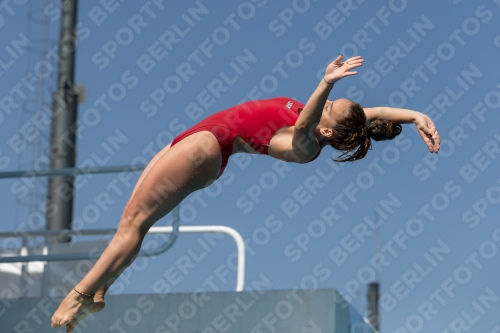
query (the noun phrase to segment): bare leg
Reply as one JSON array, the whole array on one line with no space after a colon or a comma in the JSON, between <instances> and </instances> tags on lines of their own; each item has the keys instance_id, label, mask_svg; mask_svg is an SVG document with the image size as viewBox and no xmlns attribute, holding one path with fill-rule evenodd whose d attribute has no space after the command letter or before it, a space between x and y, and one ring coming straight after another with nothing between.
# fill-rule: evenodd
<instances>
[{"instance_id":1,"label":"bare leg","mask_svg":"<svg viewBox=\"0 0 500 333\"><path fill-rule=\"evenodd\" d=\"M98 290L96 292L93 298L93 305L90 311L92 314L100 311L105 308L105 302L104 298L105 294L116 278L112 278L111 280L107 281L107 283ZM148 173L152 169L165 153L169 150L171 145L169 144L156 154L144 170L137 182L130 197L132 199L135 193Z\"/></svg>"},{"instance_id":2,"label":"bare leg","mask_svg":"<svg viewBox=\"0 0 500 333\"><path fill-rule=\"evenodd\" d=\"M147 176L149 172L156 164L161 158L170 148L172 144L169 144L157 153L148 164L142 173L137 182L130 197L129 202L133 198L137 190L146 176ZM116 279L117 278L112 278L111 280L107 281L107 283L97 291L94 297L94 302L93 307L90 313L95 313L101 311L105 306L104 296L107 291Z\"/></svg>"},{"instance_id":3,"label":"bare leg","mask_svg":"<svg viewBox=\"0 0 500 333\"><path fill-rule=\"evenodd\" d=\"M141 184L144 179L161 158L166 153L170 150L171 144L169 144L157 153L148 164L142 173L137 182L135 186L129 199L129 203L131 201L134 196L137 190Z\"/></svg>"},{"instance_id":4,"label":"bare leg","mask_svg":"<svg viewBox=\"0 0 500 333\"><path fill-rule=\"evenodd\" d=\"M142 176L123 212L118 229L114 237L104 252L90 271L75 287L78 291L89 294L95 293L109 281L114 279L128 266L132 263L139 251L142 242L149 228L159 219L167 214L187 196L191 193L207 186L214 181L220 169L222 160L218 142L212 134L204 131L193 134L166 151L161 151L162 156L156 158L148 166L147 174ZM71 332L77 323L92 311L93 299L86 299L72 290L63 301L52 318L52 327L58 327L67 324L67 331Z\"/></svg>"}]
</instances>

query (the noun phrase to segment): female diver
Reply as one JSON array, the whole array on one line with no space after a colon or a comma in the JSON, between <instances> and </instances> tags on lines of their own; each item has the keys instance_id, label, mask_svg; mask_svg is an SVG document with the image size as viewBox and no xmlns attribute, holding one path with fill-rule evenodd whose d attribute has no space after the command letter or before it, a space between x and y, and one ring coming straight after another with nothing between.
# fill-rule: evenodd
<instances>
[{"instance_id":1,"label":"female diver","mask_svg":"<svg viewBox=\"0 0 500 333\"><path fill-rule=\"evenodd\" d=\"M401 123L413 123L430 151L437 154L440 144L439 136L431 119L422 113L410 110L385 107L363 108L358 104L346 99L331 101L327 98L334 84L340 79L357 74L353 69L361 66L364 60L359 56L343 61L341 55L326 67L325 75L305 105L291 98L277 98L260 101L251 101L212 115L178 136L152 159L140 177L122 214L117 232L106 249L90 271L68 294L52 317L52 327L57 328L66 325L67 332L71 332L79 321L89 314L101 310L104 306L104 294L111 284L126 267L132 263L139 251L143 240L150 227L158 220L167 214L187 196L197 190L207 187L221 175L232 153L261 153L289 162L306 163L315 159L326 144L343 152L335 161L342 162L362 159L371 147L371 140L391 140L401 132Z\"/></svg>"}]
</instances>

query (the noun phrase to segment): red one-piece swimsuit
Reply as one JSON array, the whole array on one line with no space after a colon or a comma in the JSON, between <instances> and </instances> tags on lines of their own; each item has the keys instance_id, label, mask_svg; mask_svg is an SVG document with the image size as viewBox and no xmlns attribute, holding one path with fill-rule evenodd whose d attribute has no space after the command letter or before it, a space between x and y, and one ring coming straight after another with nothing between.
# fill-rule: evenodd
<instances>
[{"instance_id":1,"label":"red one-piece swimsuit","mask_svg":"<svg viewBox=\"0 0 500 333\"><path fill-rule=\"evenodd\" d=\"M210 131L218 140L222 156L222 165L217 178L219 178L223 172L233 151L233 142L235 137L239 136L258 152L267 155L270 141L276 131L284 127L294 126L299 115L299 111L304 108L303 104L293 99L285 97L281 97L264 100L258 100L250 101L211 115L180 134L172 141L171 146L173 146L184 138L194 133L202 131ZM311 161L315 159L319 154L318 153Z\"/></svg>"}]
</instances>

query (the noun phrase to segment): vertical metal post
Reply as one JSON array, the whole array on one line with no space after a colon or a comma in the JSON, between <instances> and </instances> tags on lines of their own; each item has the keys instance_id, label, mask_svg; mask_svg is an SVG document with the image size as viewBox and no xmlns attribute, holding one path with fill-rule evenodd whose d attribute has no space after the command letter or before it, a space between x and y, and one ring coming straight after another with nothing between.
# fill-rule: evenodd
<instances>
[{"instance_id":1,"label":"vertical metal post","mask_svg":"<svg viewBox=\"0 0 500 333\"><path fill-rule=\"evenodd\" d=\"M54 169L59 168L73 168L75 164L75 158L77 107L77 97L74 90L74 77L76 42L75 30L77 14L77 0L61 0L61 14L57 89L53 96L50 155L50 167ZM48 191L47 229L71 229L73 202L73 176L58 176L49 178ZM70 237L61 238L53 235L50 239L50 243L70 242Z\"/></svg>"},{"instance_id":2,"label":"vertical metal post","mask_svg":"<svg viewBox=\"0 0 500 333\"><path fill-rule=\"evenodd\" d=\"M378 309L379 291L379 283L375 282L369 283L368 296L369 319L371 325L376 332L379 332L379 313Z\"/></svg>"}]
</instances>

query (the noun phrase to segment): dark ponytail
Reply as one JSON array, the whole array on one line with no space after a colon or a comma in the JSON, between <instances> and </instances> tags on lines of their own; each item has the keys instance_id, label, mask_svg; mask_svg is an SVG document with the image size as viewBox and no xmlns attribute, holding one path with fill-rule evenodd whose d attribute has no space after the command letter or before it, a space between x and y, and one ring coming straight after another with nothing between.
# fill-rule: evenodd
<instances>
[{"instance_id":1,"label":"dark ponytail","mask_svg":"<svg viewBox=\"0 0 500 333\"><path fill-rule=\"evenodd\" d=\"M347 112L347 115L337 120L333 128L334 134L326 140L332 147L343 152L335 161L340 162L356 161L365 157L367 153L371 148L371 141L372 137L376 141L390 140L400 134L402 130L401 125L384 119L371 119L367 121L366 116L362 107L358 103L352 102Z\"/></svg>"},{"instance_id":2,"label":"dark ponytail","mask_svg":"<svg viewBox=\"0 0 500 333\"><path fill-rule=\"evenodd\" d=\"M401 133L402 129L401 125L384 119L369 119L366 125L367 131L369 136L376 141L391 140L397 136Z\"/></svg>"}]
</instances>

